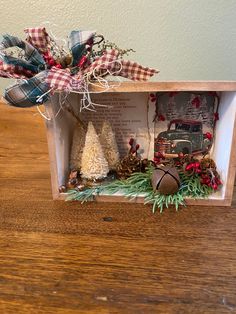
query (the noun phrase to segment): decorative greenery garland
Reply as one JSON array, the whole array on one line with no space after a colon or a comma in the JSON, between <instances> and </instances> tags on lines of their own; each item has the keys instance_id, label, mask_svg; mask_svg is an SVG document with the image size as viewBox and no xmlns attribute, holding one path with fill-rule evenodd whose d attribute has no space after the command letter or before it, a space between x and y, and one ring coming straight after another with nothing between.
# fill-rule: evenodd
<instances>
[{"instance_id":1,"label":"decorative greenery garland","mask_svg":"<svg viewBox=\"0 0 236 314\"><path fill-rule=\"evenodd\" d=\"M206 185L202 185L200 181L202 179L197 174L189 176L182 172L180 174L181 182L182 182L178 192L172 195L165 195L153 190L151 183L151 177L154 169L151 165L145 173L139 172L133 173L128 179L122 180L117 180L111 183L93 187L84 189L85 190L80 191L76 189L69 190L67 193L67 200L78 200L84 203L84 202L93 200L95 196L103 194L109 194L111 195L119 192L131 200L134 199L141 194L144 196L144 204L153 203L152 210L154 214L158 207L160 214L166 206L167 209L170 205L174 205L177 211L180 205L185 205L185 198L190 197L195 199L198 198L205 198L214 192L213 188Z\"/></svg>"}]
</instances>

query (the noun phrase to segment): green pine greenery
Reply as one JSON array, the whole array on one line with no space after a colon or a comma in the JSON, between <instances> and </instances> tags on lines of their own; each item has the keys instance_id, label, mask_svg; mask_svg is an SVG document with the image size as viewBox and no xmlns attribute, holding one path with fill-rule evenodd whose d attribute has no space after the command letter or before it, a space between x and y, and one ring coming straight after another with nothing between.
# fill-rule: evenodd
<instances>
[{"instance_id":1,"label":"green pine greenery","mask_svg":"<svg viewBox=\"0 0 236 314\"><path fill-rule=\"evenodd\" d=\"M93 200L96 195L104 194L111 195L118 192L123 194L123 195L131 200L142 194L144 197L144 204L152 203L152 213L154 213L158 208L161 213L165 207L166 208L173 204L177 211L180 205L185 205L185 198L190 197L195 199L208 197L213 192L213 188L200 184L200 178L197 174L189 176L183 173L180 173L181 185L177 193L170 195L164 195L152 190L151 178L154 168L150 166L145 173L138 172L134 173L126 180L116 180L110 183L85 189L81 191L74 189L67 191L67 200L77 200L82 202L82 203Z\"/></svg>"}]
</instances>

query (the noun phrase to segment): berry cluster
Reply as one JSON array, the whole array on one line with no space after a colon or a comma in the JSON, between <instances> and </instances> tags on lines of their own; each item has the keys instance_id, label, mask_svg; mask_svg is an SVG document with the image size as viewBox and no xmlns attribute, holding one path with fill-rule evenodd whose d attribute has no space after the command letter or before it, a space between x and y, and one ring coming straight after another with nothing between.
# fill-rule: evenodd
<instances>
[{"instance_id":1,"label":"berry cluster","mask_svg":"<svg viewBox=\"0 0 236 314\"><path fill-rule=\"evenodd\" d=\"M45 52L43 55L45 61L49 68L53 67L54 66L59 69L62 69L63 68L61 64L55 60L49 52Z\"/></svg>"},{"instance_id":2,"label":"berry cluster","mask_svg":"<svg viewBox=\"0 0 236 314\"><path fill-rule=\"evenodd\" d=\"M187 171L191 171L191 174L194 173L200 174L202 172L200 162L198 161L194 161L196 162L192 162L186 165L185 170Z\"/></svg>"},{"instance_id":3,"label":"berry cluster","mask_svg":"<svg viewBox=\"0 0 236 314\"><path fill-rule=\"evenodd\" d=\"M150 101L152 102L156 102L156 98L157 100L156 95L157 94L152 93L148 96L150 97Z\"/></svg>"},{"instance_id":4,"label":"berry cluster","mask_svg":"<svg viewBox=\"0 0 236 314\"><path fill-rule=\"evenodd\" d=\"M155 164L155 165L159 165L165 158L165 156L160 152L156 152L153 160Z\"/></svg>"},{"instance_id":5,"label":"berry cluster","mask_svg":"<svg viewBox=\"0 0 236 314\"><path fill-rule=\"evenodd\" d=\"M140 145L135 143L135 142L134 138L130 138L129 143L130 147L129 152L129 154L135 154L137 156L139 148L140 148Z\"/></svg>"},{"instance_id":6,"label":"berry cluster","mask_svg":"<svg viewBox=\"0 0 236 314\"><path fill-rule=\"evenodd\" d=\"M212 175L211 173L207 174L202 173L201 176L201 184L206 185L213 188L214 190L218 190L218 188L221 184L222 186L222 182L219 177L220 176L215 176L214 174Z\"/></svg>"},{"instance_id":7,"label":"berry cluster","mask_svg":"<svg viewBox=\"0 0 236 314\"><path fill-rule=\"evenodd\" d=\"M210 187L214 190L218 190L219 186L222 185L222 180L221 182L220 177L216 169L216 167L215 163L212 159L208 158L203 158L199 160L194 160L188 163L185 163L183 167L184 172L189 175L193 175L196 174L200 176L200 182L202 185L206 185Z\"/></svg>"}]
</instances>

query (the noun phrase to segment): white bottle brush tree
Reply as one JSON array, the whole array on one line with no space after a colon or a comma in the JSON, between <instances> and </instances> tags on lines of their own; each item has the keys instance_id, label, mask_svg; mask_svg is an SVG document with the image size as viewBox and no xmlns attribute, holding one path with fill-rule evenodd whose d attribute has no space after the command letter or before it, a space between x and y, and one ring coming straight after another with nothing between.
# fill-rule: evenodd
<instances>
[{"instance_id":1,"label":"white bottle brush tree","mask_svg":"<svg viewBox=\"0 0 236 314\"><path fill-rule=\"evenodd\" d=\"M112 129L111 125L108 121L104 121L101 132L100 136L100 140L103 150L106 159L108 163L109 169L110 170L115 170L117 165L119 161L119 153L116 140L115 135Z\"/></svg>"},{"instance_id":2,"label":"white bottle brush tree","mask_svg":"<svg viewBox=\"0 0 236 314\"><path fill-rule=\"evenodd\" d=\"M70 169L73 170L80 170L81 168L81 162L83 150L85 142L86 130L85 126L79 121L77 121L74 131L72 143L70 158Z\"/></svg>"},{"instance_id":3,"label":"white bottle brush tree","mask_svg":"<svg viewBox=\"0 0 236 314\"><path fill-rule=\"evenodd\" d=\"M70 113L72 116L76 121L76 122L73 134L72 144L70 154L70 169L73 170L80 170L81 166L81 161L84 144L85 143L86 127L84 123L81 120L79 116L75 111L73 107L69 101L66 101L63 105L63 109Z\"/></svg>"},{"instance_id":4,"label":"white bottle brush tree","mask_svg":"<svg viewBox=\"0 0 236 314\"><path fill-rule=\"evenodd\" d=\"M82 177L91 180L101 179L106 177L109 171L108 164L108 163L105 157L97 134L92 122L89 122L85 140L85 144L82 155L81 166L81 173Z\"/></svg>"}]
</instances>

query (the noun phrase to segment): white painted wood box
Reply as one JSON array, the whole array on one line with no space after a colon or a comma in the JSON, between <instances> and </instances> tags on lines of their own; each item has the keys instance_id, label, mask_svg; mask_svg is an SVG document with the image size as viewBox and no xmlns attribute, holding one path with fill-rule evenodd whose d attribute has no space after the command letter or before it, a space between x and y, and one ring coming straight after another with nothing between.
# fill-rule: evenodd
<instances>
[{"instance_id":1,"label":"white painted wood box","mask_svg":"<svg viewBox=\"0 0 236 314\"><path fill-rule=\"evenodd\" d=\"M211 82L150 82L146 83L128 82L124 82L114 88L114 87L105 92L97 88L92 90L94 99L97 100L102 99L103 102L110 104L113 99L113 109L109 109L112 117L112 110L116 110L125 122L129 121L124 119L124 115L129 112L129 118L136 124L135 120L136 112L141 118L143 125L149 124L149 145L144 143L145 137L139 137L145 147L147 157L152 156L152 145L150 148L151 139L153 131L151 124L153 117L154 109L150 107L149 100L149 94L159 92L187 91L198 92L207 91L212 92L214 91L219 92L220 97L219 112L219 120L216 125L214 145L211 150L211 156L215 161L223 182L223 186L220 191L214 193L207 199L189 199L185 202L192 205L229 206L231 203L233 193L236 165L236 82L220 82L215 81ZM75 122L68 113L63 111L54 119L47 122L47 131L51 173L52 191L54 199L65 199L65 193L59 193L59 187L66 182L69 171L69 159L73 130ZM121 195L108 196L104 195L96 198L97 201L122 202L120 201L130 202ZM58 98L55 93L49 106L51 113L57 113L59 108ZM71 93L69 96L74 108L79 108L80 95ZM134 201L139 203L143 201L143 197L139 196ZM101 118L106 113L106 110L99 114ZM133 108L132 116L130 116L129 108ZM124 151L124 146L121 142L120 146ZM86 112L82 114L86 117ZM116 117L113 117L114 123Z\"/></svg>"}]
</instances>

